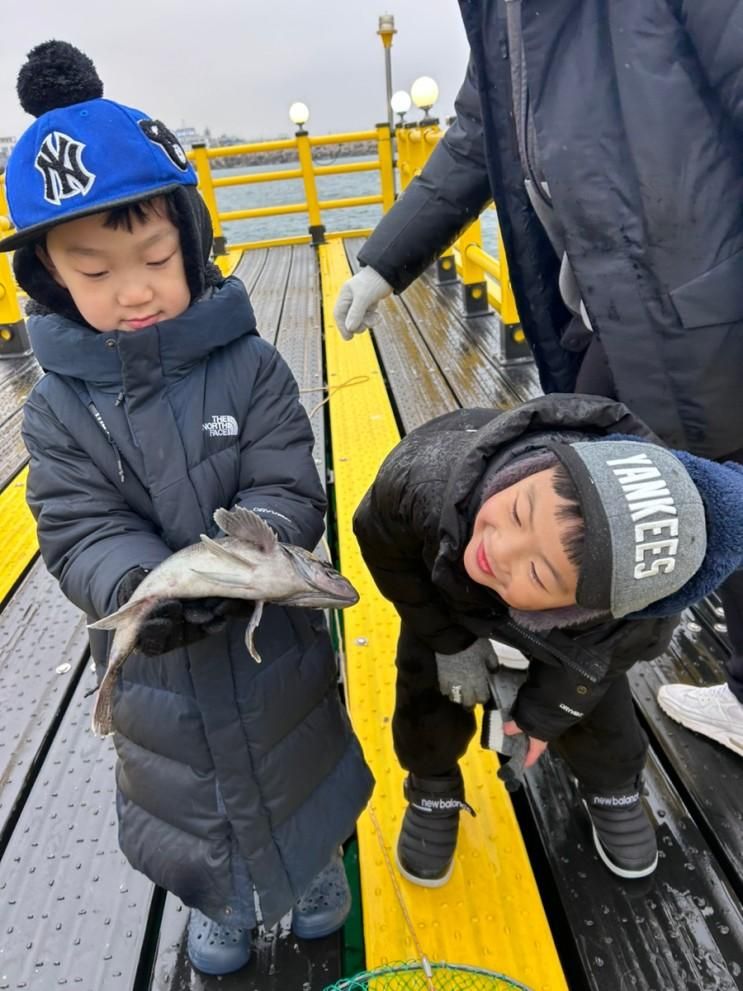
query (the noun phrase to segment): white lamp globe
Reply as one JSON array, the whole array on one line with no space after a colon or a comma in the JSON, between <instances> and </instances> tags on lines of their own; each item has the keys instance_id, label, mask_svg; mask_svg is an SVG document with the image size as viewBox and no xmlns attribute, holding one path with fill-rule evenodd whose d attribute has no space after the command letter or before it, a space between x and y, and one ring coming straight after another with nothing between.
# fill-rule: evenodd
<instances>
[{"instance_id":1,"label":"white lamp globe","mask_svg":"<svg viewBox=\"0 0 743 991\"><path fill-rule=\"evenodd\" d=\"M307 121L310 115L308 106L301 102L294 102L289 109L289 116L292 123L299 127L303 126Z\"/></svg>"},{"instance_id":2,"label":"white lamp globe","mask_svg":"<svg viewBox=\"0 0 743 991\"><path fill-rule=\"evenodd\" d=\"M411 106L411 98L407 91L403 90L397 90L392 96L390 100L391 107L394 113L401 114L407 113Z\"/></svg>"},{"instance_id":3,"label":"white lamp globe","mask_svg":"<svg viewBox=\"0 0 743 991\"><path fill-rule=\"evenodd\" d=\"M413 101L418 108L428 110L436 103L439 95L439 88L435 80L427 76L421 76L413 82L410 93Z\"/></svg>"}]
</instances>

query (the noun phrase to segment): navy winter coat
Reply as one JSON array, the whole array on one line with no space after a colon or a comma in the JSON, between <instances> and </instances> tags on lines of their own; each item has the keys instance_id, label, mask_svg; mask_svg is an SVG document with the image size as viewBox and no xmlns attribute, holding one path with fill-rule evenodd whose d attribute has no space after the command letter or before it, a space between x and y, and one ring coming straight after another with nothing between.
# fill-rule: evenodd
<instances>
[{"instance_id":1,"label":"navy winter coat","mask_svg":"<svg viewBox=\"0 0 743 991\"><path fill-rule=\"evenodd\" d=\"M743 358L743 4L740 0L548 0L522 0L522 25L526 73L540 164L565 236L567 254L592 323L606 351L620 398L670 445L712 458L743 448L743 392L739 384ZM471 65L457 101L457 117L420 175L381 222L358 256L401 292L493 197L496 203L520 316L539 367L544 392L572 391L580 358L560 345L569 317L558 291L558 260L529 202L514 127L504 0L459 0L471 48Z\"/></svg>"},{"instance_id":2,"label":"navy winter coat","mask_svg":"<svg viewBox=\"0 0 743 991\"><path fill-rule=\"evenodd\" d=\"M31 317L29 331L36 356L47 373L26 401L23 433L31 458L27 500L37 520L42 556L66 595L92 619L114 611L119 580L134 566L154 567L175 551L217 530L211 516L216 507L240 504L262 515L284 540L312 549L322 534L325 499L312 456L313 436L293 378L277 351L258 336L245 288L231 278L179 317L136 332L98 333L57 315ZM267 605L255 639L264 663L255 664L244 646L245 621L233 621L219 634L155 659L134 653L126 662L113 700L121 848L133 866L211 917L238 923L253 916L246 904L245 861L268 925L285 913L352 830L373 783L338 696L334 656L321 612ZM100 674L105 666L111 634L91 632L91 647Z\"/></svg>"}]
</instances>

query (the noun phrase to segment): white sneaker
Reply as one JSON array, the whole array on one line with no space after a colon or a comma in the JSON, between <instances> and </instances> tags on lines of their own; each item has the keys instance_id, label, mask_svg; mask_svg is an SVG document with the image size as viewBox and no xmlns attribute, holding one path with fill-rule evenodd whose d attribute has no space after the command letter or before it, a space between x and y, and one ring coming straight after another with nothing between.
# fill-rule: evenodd
<instances>
[{"instance_id":1,"label":"white sneaker","mask_svg":"<svg viewBox=\"0 0 743 991\"><path fill-rule=\"evenodd\" d=\"M709 687L697 687L681 684L662 685L658 693L658 703L666 714L684 726L708 737L726 746L743 757L743 703L739 702L726 684Z\"/></svg>"},{"instance_id":2,"label":"white sneaker","mask_svg":"<svg viewBox=\"0 0 743 991\"><path fill-rule=\"evenodd\" d=\"M491 638L490 642L497 656L500 665L505 668L515 670L526 670L529 666L529 659L517 649L507 644L502 643Z\"/></svg>"}]
</instances>

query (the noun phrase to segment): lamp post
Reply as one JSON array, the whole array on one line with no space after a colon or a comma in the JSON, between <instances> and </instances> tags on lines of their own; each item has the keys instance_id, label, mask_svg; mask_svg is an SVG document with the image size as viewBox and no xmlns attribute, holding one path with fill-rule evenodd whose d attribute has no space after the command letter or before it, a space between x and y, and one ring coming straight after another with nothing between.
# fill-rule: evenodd
<instances>
[{"instance_id":1,"label":"lamp post","mask_svg":"<svg viewBox=\"0 0 743 991\"><path fill-rule=\"evenodd\" d=\"M403 125L405 116L411 106L411 98L407 91L403 90L398 90L392 96L390 100L391 109L397 114L399 120L398 127Z\"/></svg>"},{"instance_id":2,"label":"lamp post","mask_svg":"<svg viewBox=\"0 0 743 991\"><path fill-rule=\"evenodd\" d=\"M415 80L411 87L411 94L412 100L418 108L423 110L424 114L421 124L423 126L436 122L435 119L430 117L429 113L432 107L436 102L439 96L439 88L435 80L427 76L422 76Z\"/></svg>"},{"instance_id":3,"label":"lamp post","mask_svg":"<svg viewBox=\"0 0 743 991\"><path fill-rule=\"evenodd\" d=\"M385 62L386 86L387 108L387 117L391 134L394 129L394 122L391 104L392 95L391 50L394 35L396 31L394 24L394 16L390 14L379 15L378 29L377 33L380 37L384 46Z\"/></svg>"},{"instance_id":4,"label":"lamp post","mask_svg":"<svg viewBox=\"0 0 743 991\"><path fill-rule=\"evenodd\" d=\"M304 185L309 223L309 232L314 247L325 242L325 229L322 222L315 178L311 147L308 133L304 126L309 118L310 114L308 106L301 102L294 102L289 109L289 118L297 128L295 135L298 156Z\"/></svg>"},{"instance_id":5,"label":"lamp post","mask_svg":"<svg viewBox=\"0 0 743 991\"><path fill-rule=\"evenodd\" d=\"M309 109L306 104L299 102L291 103L289 110L289 118L293 122L300 132L309 118Z\"/></svg>"}]
</instances>

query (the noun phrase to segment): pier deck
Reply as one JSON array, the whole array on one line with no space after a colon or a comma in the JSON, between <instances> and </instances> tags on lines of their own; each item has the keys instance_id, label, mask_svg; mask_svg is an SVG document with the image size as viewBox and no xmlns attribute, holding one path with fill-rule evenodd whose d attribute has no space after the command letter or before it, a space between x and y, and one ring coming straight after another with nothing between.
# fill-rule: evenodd
<instances>
[{"instance_id":1,"label":"pier deck","mask_svg":"<svg viewBox=\"0 0 743 991\"><path fill-rule=\"evenodd\" d=\"M479 816L465 821L452 882L435 892L400 882L400 891L428 958L490 967L538 991L730 991L743 987L743 795L740 758L668 721L654 702L659 684L677 680L705 684L721 680L727 638L714 600L687 613L668 654L631 672L636 705L652 744L647 774L648 801L658 827L661 855L656 875L642 882L623 882L607 873L593 851L588 825L564 766L547 754L529 774L527 788L510 797L497 779L495 757L472 745L466 761L468 796ZM90 735L88 690L93 686L83 616L65 600L38 558L33 523L23 500L25 453L20 436L21 404L41 372L32 357L0 362L0 507L3 523L0 600L0 991L188 991L320 991L359 962L353 931L311 944L294 940L285 923L258 936L254 959L242 973L218 980L194 974L184 954L184 907L130 868L117 848L112 745ZM341 687L378 782L371 808L359 822L358 849L366 962L368 966L415 956L384 853L392 851L402 808L401 773L392 755L390 728L396 619L365 573L350 531L350 516L387 450L409 429L457 406L510 406L540 393L532 363L504 361L497 317L465 318L457 286L438 286L430 274L382 305L382 323L371 336L340 342L330 314L337 287L355 267L360 241L335 241L316 249L304 245L247 252L234 270L250 290L261 333L282 351L297 378L316 433L316 462L328 485L334 516L329 530L343 570L362 592L361 603L341 616L345 632ZM504 703L516 692L519 675L505 672L500 680Z\"/></svg>"}]
</instances>

